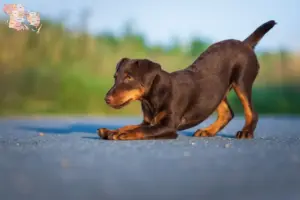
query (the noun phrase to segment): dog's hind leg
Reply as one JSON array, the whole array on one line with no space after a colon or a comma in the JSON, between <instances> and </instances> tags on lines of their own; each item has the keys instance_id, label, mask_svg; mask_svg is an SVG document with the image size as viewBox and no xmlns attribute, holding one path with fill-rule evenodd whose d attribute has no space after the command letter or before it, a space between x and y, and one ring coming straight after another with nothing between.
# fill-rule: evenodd
<instances>
[{"instance_id":1,"label":"dog's hind leg","mask_svg":"<svg viewBox=\"0 0 300 200\"><path fill-rule=\"evenodd\" d=\"M242 82L238 83L240 84L233 84L233 87L243 106L244 110L245 120L245 124L241 131L237 131L236 138L241 139L246 138L250 139L254 137L254 131L256 127L258 120L258 115L254 110L252 103L252 84L246 84Z\"/></svg>"},{"instance_id":2,"label":"dog's hind leg","mask_svg":"<svg viewBox=\"0 0 300 200\"><path fill-rule=\"evenodd\" d=\"M229 104L228 103L226 96L221 102L217 108L217 120L212 124L205 128L197 130L194 134L195 137L210 137L214 136L220 131L233 119L234 115L234 114Z\"/></svg>"}]
</instances>

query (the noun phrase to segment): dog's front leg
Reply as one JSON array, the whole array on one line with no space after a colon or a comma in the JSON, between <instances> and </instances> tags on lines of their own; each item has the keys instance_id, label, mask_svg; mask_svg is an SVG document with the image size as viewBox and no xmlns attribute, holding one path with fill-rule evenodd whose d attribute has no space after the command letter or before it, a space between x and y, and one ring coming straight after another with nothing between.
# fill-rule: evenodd
<instances>
[{"instance_id":1,"label":"dog's front leg","mask_svg":"<svg viewBox=\"0 0 300 200\"><path fill-rule=\"evenodd\" d=\"M117 134L111 135L113 136L108 138L108 139L113 140L141 140L162 139L176 139L178 136L176 130L176 119L177 119L174 115L170 114L169 115L167 111L162 111L157 114L153 119L151 123L152 124L148 123L146 125L142 125L134 129L121 132ZM147 123L150 120L146 120Z\"/></svg>"},{"instance_id":2,"label":"dog's front leg","mask_svg":"<svg viewBox=\"0 0 300 200\"><path fill-rule=\"evenodd\" d=\"M175 129L166 126L160 125L155 125L153 126L141 126L136 128L132 130L128 130L123 132L118 133L120 134L115 134L108 138L108 139L113 140L142 140L161 139L176 139L178 136Z\"/></svg>"},{"instance_id":3,"label":"dog's front leg","mask_svg":"<svg viewBox=\"0 0 300 200\"><path fill-rule=\"evenodd\" d=\"M114 135L118 135L127 131L129 131L137 128L143 126L149 125L149 123L144 117L144 119L141 124L135 125L129 125L119 128L115 130L110 130L106 128L99 128L97 131L99 136L103 139L109 139L109 136L111 139Z\"/></svg>"},{"instance_id":4,"label":"dog's front leg","mask_svg":"<svg viewBox=\"0 0 300 200\"><path fill-rule=\"evenodd\" d=\"M99 128L97 131L99 136L103 139L109 139L107 138L114 136L112 135L117 135L126 131L132 130L141 126L143 124L138 124L140 125L129 125L119 128L115 130L111 130L104 128Z\"/></svg>"},{"instance_id":5,"label":"dog's front leg","mask_svg":"<svg viewBox=\"0 0 300 200\"><path fill-rule=\"evenodd\" d=\"M143 109L143 120L140 124L136 125L129 125L119 128L115 130L111 130L104 128L99 128L97 131L98 135L103 139L108 139L113 137L113 136L115 137L121 133L138 128L138 127L150 125L152 119L151 114L148 110Z\"/></svg>"}]
</instances>

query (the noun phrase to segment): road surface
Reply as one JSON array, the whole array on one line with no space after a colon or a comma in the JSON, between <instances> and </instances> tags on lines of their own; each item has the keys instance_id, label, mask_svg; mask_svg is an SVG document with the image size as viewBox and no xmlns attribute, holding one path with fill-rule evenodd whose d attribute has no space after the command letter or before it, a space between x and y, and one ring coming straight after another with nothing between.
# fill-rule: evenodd
<instances>
[{"instance_id":1,"label":"road surface","mask_svg":"<svg viewBox=\"0 0 300 200\"><path fill-rule=\"evenodd\" d=\"M213 119L208 120L196 127L180 133L179 139L173 140L139 141L107 141L99 139L95 132L98 127L116 128L123 125L139 123L139 119L133 118L60 117L54 118L0 118L0 200L20 199L37 200L57 200L76 199L91 200L122 199L126 200L159 199L173 200L190 199L204 199L273 200L300 200L300 118L276 117L260 118L256 133L255 140L237 140L231 137L243 126L243 119L236 118L222 131L218 137L210 138L196 138L190 137L197 128L207 126Z\"/></svg>"}]
</instances>

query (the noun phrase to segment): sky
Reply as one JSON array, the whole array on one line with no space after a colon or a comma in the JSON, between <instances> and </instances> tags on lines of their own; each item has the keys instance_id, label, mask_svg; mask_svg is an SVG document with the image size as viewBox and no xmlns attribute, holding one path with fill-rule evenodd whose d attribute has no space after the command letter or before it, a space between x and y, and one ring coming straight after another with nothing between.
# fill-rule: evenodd
<instances>
[{"instance_id":1,"label":"sky","mask_svg":"<svg viewBox=\"0 0 300 200\"><path fill-rule=\"evenodd\" d=\"M42 17L47 16L56 18L62 15L66 17L69 26L77 25L80 17L80 12L84 9L89 9L90 13L88 24L88 29L91 33L95 33L109 30L115 33L119 33L126 22L131 21L135 30L142 33L146 36L148 42L152 44L167 43L176 38L182 43L186 43L193 37L200 37L209 39L209 41L214 42L226 39L237 39L241 40L245 38L260 25L265 22L272 19L276 21L277 25L263 38L256 49L273 49L284 48L288 50L296 51L300 52L300 0L294 0L211 0L207 1L195 0L106 0L38 0L0 0L0 4L13 3L20 3L30 10L40 12Z\"/></svg>"}]
</instances>

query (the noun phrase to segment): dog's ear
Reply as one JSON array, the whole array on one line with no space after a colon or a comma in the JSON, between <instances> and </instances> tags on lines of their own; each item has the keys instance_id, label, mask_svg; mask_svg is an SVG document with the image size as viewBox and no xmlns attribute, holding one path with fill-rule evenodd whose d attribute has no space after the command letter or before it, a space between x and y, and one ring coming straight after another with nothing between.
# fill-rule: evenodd
<instances>
[{"instance_id":1,"label":"dog's ear","mask_svg":"<svg viewBox=\"0 0 300 200\"><path fill-rule=\"evenodd\" d=\"M140 59L142 60L138 60L138 66L143 73L144 71L143 82L144 86L150 88L154 80L161 70L161 65L148 59Z\"/></svg>"},{"instance_id":2,"label":"dog's ear","mask_svg":"<svg viewBox=\"0 0 300 200\"><path fill-rule=\"evenodd\" d=\"M120 60L117 64L116 67L116 71L118 71L120 67L121 66L129 61L130 59L126 57L125 57L121 59Z\"/></svg>"}]
</instances>

